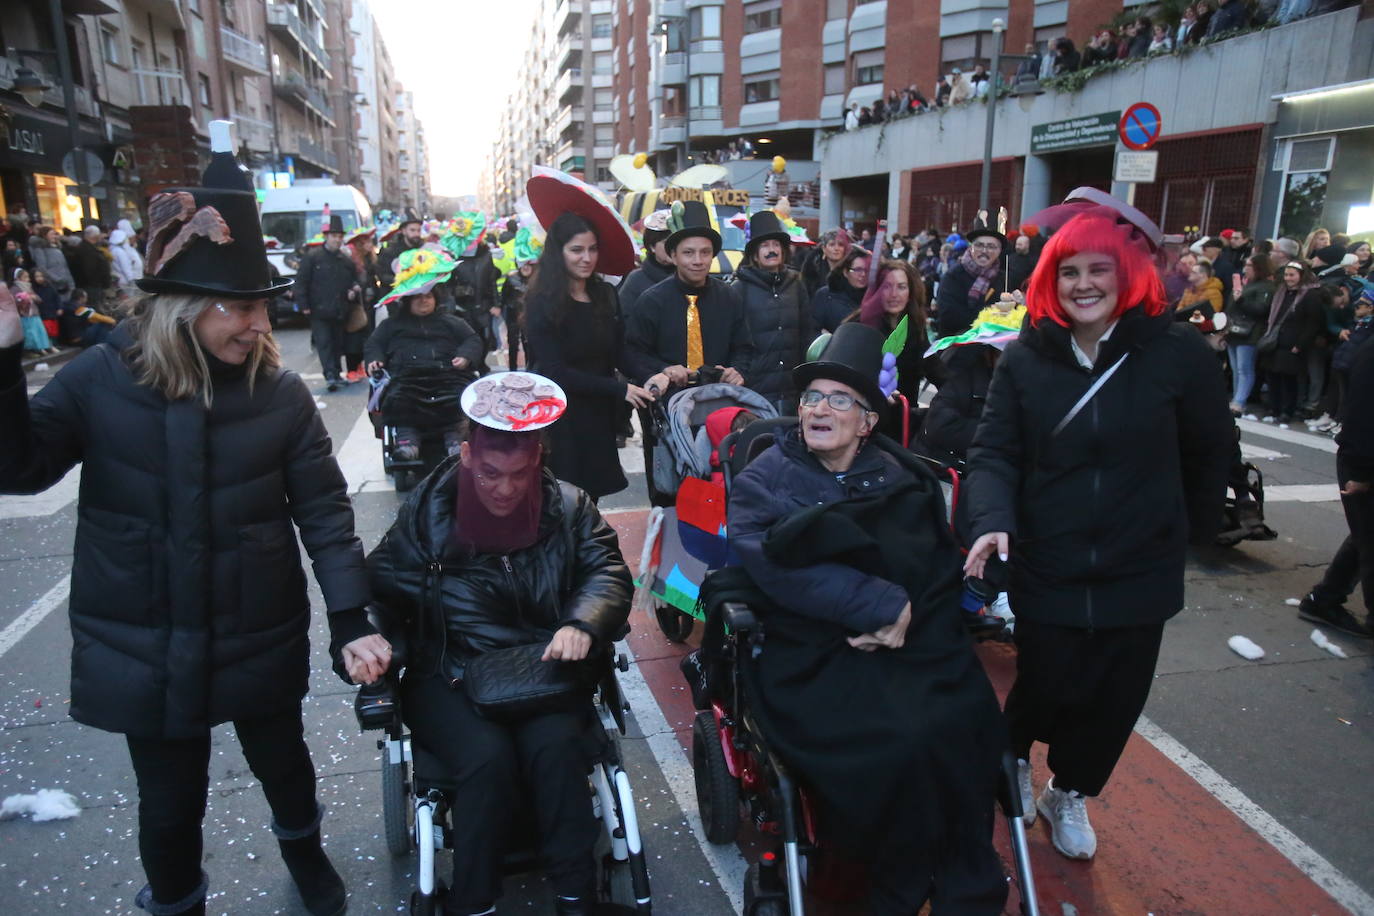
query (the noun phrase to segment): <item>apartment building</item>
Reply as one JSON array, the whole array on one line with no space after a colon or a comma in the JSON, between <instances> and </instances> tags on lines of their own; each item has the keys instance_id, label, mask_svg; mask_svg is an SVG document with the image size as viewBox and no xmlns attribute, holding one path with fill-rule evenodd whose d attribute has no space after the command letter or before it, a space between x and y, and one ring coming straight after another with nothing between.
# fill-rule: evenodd
<instances>
[{"instance_id":1,"label":"apartment building","mask_svg":"<svg viewBox=\"0 0 1374 916\"><path fill-rule=\"evenodd\" d=\"M430 212L430 199L428 153L422 125L415 114L413 94L402 89L396 94L395 103L397 158L397 177L400 196L399 207L423 215Z\"/></svg>"}]
</instances>

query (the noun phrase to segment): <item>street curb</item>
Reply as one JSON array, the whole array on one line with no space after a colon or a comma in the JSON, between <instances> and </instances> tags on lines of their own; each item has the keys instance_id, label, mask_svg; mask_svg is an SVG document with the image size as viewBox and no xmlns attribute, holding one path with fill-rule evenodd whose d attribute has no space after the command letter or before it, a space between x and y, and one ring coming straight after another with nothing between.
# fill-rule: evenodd
<instances>
[{"instance_id":1,"label":"street curb","mask_svg":"<svg viewBox=\"0 0 1374 916\"><path fill-rule=\"evenodd\" d=\"M74 346L62 348L58 354L51 356L43 356L25 359L21 362L25 373L33 373L39 364L46 364L51 367L68 362L81 352L82 348Z\"/></svg>"}]
</instances>

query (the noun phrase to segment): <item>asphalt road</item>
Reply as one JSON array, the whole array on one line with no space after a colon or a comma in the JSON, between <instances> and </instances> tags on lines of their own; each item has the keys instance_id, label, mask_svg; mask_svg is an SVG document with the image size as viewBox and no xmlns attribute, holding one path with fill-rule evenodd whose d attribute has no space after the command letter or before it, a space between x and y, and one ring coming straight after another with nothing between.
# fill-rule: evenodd
<instances>
[{"instance_id":1,"label":"asphalt road","mask_svg":"<svg viewBox=\"0 0 1374 916\"><path fill-rule=\"evenodd\" d=\"M1199 557L1188 569L1188 609L1169 626L1144 730L1174 765L1192 758L1206 765L1171 774L1233 812L1289 860L1303 860L1301 880L1314 880L1334 897L1312 912L1374 912L1374 806L1367 800L1374 781L1374 684L1367 643L1331 636L1351 657L1340 659L1316 647L1287 600L1309 589L1344 534L1344 524L1334 487L1334 445L1326 438L1246 424L1245 445L1270 485L1269 521L1281 537ZM0 797L57 787L75 794L83 811L74 819L35 824L25 818L0 821L0 914L133 913L132 898L143 882L136 846L136 794L122 738L74 724L67 716L69 636L64 610L76 511L76 473L41 497L0 497ZM640 662L628 678L637 707L623 745L640 806L658 912L721 915L736 912L732 882L742 861L739 849L703 847L690 800L690 768L673 752L683 725L671 712L670 678L650 674L645 645L630 638ZM324 826L328 850L346 877L352 913L402 911L413 882L413 860L390 858L381 833L378 761L374 735L359 735L351 710L353 690L332 676L325 656L326 632L321 614L313 632L315 671L305 709L306 734L320 775L320 795L331 808ZM210 912L233 914L302 913L267 827L269 814L228 728L215 730L205 860L211 888ZM379 447L360 423L365 385L327 395L303 330L281 332L288 365L307 375L350 481L360 537L371 548L392 521L399 499L377 472ZM1133 822L1157 847L1194 843L1220 872L1245 872L1249 854L1162 811L1145 811ZM628 536L642 524L645 488L636 455L626 450L631 487L601 504ZM502 912L547 910L547 892L537 876L508 881ZM1238 913L1220 884L1194 891L1187 906L1152 905L1151 912ZM1245 634L1268 651L1262 662L1247 662L1226 648L1232 634ZM1117 866L1102 856L1082 874L1109 884ZM49 371L30 374L34 391L52 376ZM1112 787L1100 804L1111 809ZM1097 912L1120 911L1103 902Z\"/></svg>"}]
</instances>

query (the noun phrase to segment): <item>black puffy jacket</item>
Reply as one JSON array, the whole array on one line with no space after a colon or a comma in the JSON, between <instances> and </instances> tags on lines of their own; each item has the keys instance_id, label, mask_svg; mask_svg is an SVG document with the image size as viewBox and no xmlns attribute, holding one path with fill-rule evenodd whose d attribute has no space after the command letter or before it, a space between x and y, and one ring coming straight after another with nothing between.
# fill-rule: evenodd
<instances>
[{"instance_id":1,"label":"black puffy jacket","mask_svg":"<svg viewBox=\"0 0 1374 916\"><path fill-rule=\"evenodd\" d=\"M409 495L392 527L367 559L373 590L386 618L405 626L413 645L411 667L422 672L440 671L450 678L460 678L466 659L487 651L545 641L562 625L573 625L593 636L599 648L619 637L629 613L632 584L615 532L585 493L544 473L543 507L538 540L533 546L509 555L455 555L447 546L453 523L459 462L457 456L447 459Z\"/></svg>"},{"instance_id":2,"label":"black puffy jacket","mask_svg":"<svg viewBox=\"0 0 1374 916\"><path fill-rule=\"evenodd\" d=\"M832 332L861 306L866 289L862 287L855 287L841 274L832 273L826 283L816 290L812 300L812 318L818 333L823 330Z\"/></svg>"},{"instance_id":3,"label":"black puffy jacket","mask_svg":"<svg viewBox=\"0 0 1374 916\"><path fill-rule=\"evenodd\" d=\"M365 363L377 361L385 364L389 373L395 375L414 365L431 366L436 363L449 364L454 357L465 357L472 368L480 366L484 352L483 341L465 320L436 311L426 316L415 316L407 308L398 308L393 316L380 323L369 338L364 349Z\"/></svg>"},{"instance_id":4,"label":"black puffy jacket","mask_svg":"<svg viewBox=\"0 0 1374 916\"><path fill-rule=\"evenodd\" d=\"M964 462L982 414L998 351L989 345L975 344L950 348L939 356L946 368L945 378L930 403L919 436L926 452L944 463L955 464Z\"/></svg>"},{"instance_id":5,"label":"black puffy jacket","mask_svg":"<svg viewBox=\"0 0 1374 916\"><path fill-rule=\"evenodd\" d=\"M758 267L742 266L734 274L730 282L743 302L756 353L751 367L743 372L750 388L774 403L795 401L799 393L791 377L792 369L804 361L807 348L816 335L805 288L797 271L787 268L780 272L765 271Z\"/></svg>"},{"instance_id":6,"label":"black puffy jacket","mask_svg":"<svg viewBox=\"0 0 1374 916\"><path fill-rule=\"evenodd\" d=\"M80 354L29 402L23 378L0 389L0 425L6 440L0 452L0 492L36 493L58 481L77 462L83 463L69 605L73 638L71 716L86 725L143 737L177 739L204 736L214 724L290 710L308 690L310 606L292 522L312 559L337 642L346 642L369 631L359 611L369 600L361 543L355 535L352 508L313 396L297 374L282 370L263 372L251 394L242 371L218 364L211 410L195 397L169 403L158 391L137 383L123 354L130 339L118 329L109 342ZM335 624L354 617L363 629L343 634Z\"/></svg>"},{"instance_id":7,"label":"black puffy jacket","mask_svg":"<svg viewBox=\"0 0 1374 916\"><path fill-rule=\"evenodd\" d=\"M1072 354L1069 330L1047 319L1035 328L1028 323L999 359L970 452L968 494L973 537L1000 530L1011 534L1011 602L1018 616L1052 625L1107 628L1159 623L1176 614L1183 606L1186 543L1209 543L1220 524L1234 434L1216 356L1195 330L1165 314L1151 318L1138 307L1125 312L1101 347L1093 371L1085 370ZM1052 431L1099 377L1125 354L1129 357L1057 437Z\"/></svg>"},{"instance_id":8,"label":"black puffy jacket","mask_svg":"<svg viewBox=\"0 0 1374 916\"><path fill-rule=\"evenodd\" d=\"M640 296L651 287L666 279L674 273L674 266L660 264L653 255L649 253L640 264L623 279L617 290L622 314L628 320Z\"/></svg>"}]
</instances>

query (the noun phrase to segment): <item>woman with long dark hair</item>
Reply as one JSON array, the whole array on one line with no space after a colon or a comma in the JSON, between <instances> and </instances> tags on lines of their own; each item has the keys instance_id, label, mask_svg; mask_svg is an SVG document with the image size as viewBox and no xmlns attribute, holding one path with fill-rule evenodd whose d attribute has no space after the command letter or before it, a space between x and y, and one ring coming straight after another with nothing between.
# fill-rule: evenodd
<instances>
[{"instance_id":1,"label":"woman with long dark hair","mask_svg":"<svg viewBox=\"0 0 1374 916\"><path fill-rule=\"evenodd\" d=\"M574 212L565 212L552 222L538 266L536 277L525 299L525 324L530 368L556 381L568 395L567 411L561 422L550 428L551 446L549 465L556 477L580 487L595 498L617 492L628 486L615 449L621 400L636 408L646 407L653 398L647 390L616 377L616 370L625 366L624 323L614 288L597 274L600 234L592 221Z\"/></svg>"},{"instance_id":2,"label":"woman with long dark hair","mask_svg":"<svg viewBox=\"0 0 1374 916\"><path fill-rule=\"evenodd\" d=\"M924 375L923 356L929 345L926 287L913 266L902 260L882 260L877 267L878 275L858 310L847 320L860 322L881 332L886 340L898 327L903 317L907 319L906 343L897 355L898 389L914 407Z\"/></svg>"},{"instance_id":3,"label":"woman with long dark hair","mask_svg":"<svg viewBox=\"0 0 1374 916\"><path fill-rule=\"evenodd\" d=\"M1040 812L1051 822L1053 845L1068 858L1091 859L1097 847L1085 800L1103 791L1149 695L1165 623L1183 608L1186 544L1210 542L1218 528L1234 439L1216 356L1191 326L1172 320L1152 257L1158 243L1157 231L1139 211L1114 201L1115 206L1088 206L1051 236L1027 288L1028 321L998 362L969 456L969 497L973 542L964 570L981 578L994 552L1010 564L1010 601L1016 612L1017 676L1005 707L1028 822ZM1029 753L1034 741L1046 743L1052 777L1035 803ZM1029 223L1052 224L1039 213Z\"/></svg>"}]
</instances>

